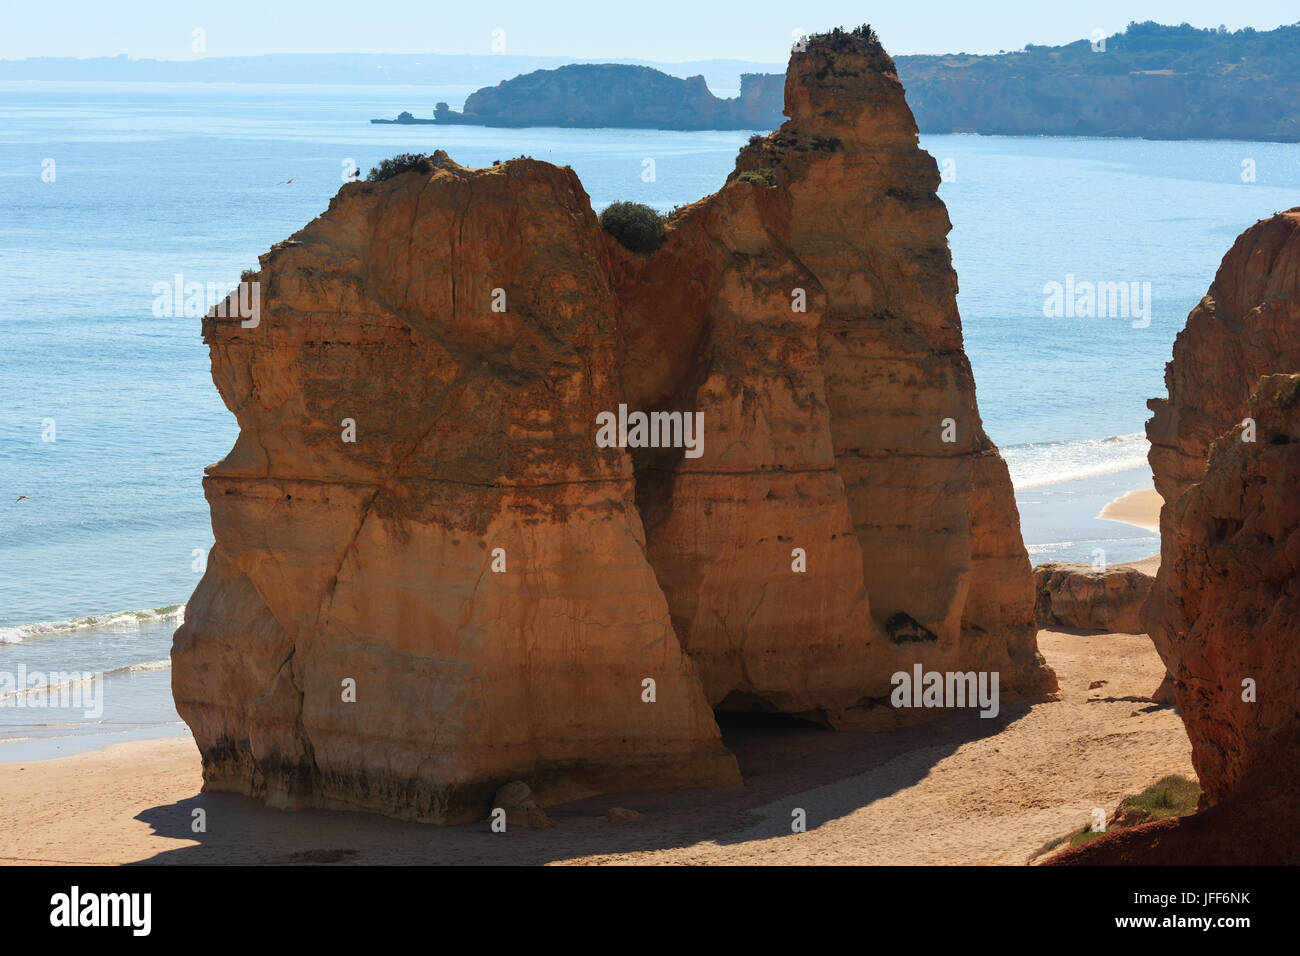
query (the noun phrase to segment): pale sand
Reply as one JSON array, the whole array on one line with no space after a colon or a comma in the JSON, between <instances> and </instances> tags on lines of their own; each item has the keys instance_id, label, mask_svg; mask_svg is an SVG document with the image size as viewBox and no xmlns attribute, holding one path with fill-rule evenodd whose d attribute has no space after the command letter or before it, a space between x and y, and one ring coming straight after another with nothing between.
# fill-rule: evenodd
<instances>
[{"instance_id":1,"label":"pale sand","mask_svg":"<svg viewBox=\"0 0 1300 956\"><path fill-rule=\"evenodd\" d=\"M356 813L276 811L234 794L201 794L199 756L190 738L123 743L99 752L24 764L0 764L0 863L279 863L312 862L387 863L902 864L1022 864L1049 839L1085 825L1094 806L1112 811L1120 799L1171 773L1193 776L1188 740L1176 712L1131 699L1152 692L1165 671L1145 635L1074 635L1043 630L1039 645L1061 681L1061 701L1004 709L996 720L964 715L886 735L834 733L778 718L727 721L727 740L747 777L745 790L684 791L603 797L551 809L555 827L494 834L483 824L438 828ZM602 814L613 805L642 811L641 819L611 823ZM791 809L806 810L808 832L790 833ZM207 833L195 835L189 827L195 807L206 810Z\"/></svg>"},{"instance_id":2,"label":"pale sand","mask_svg":"<svg viewBox=\"0 0 1300 956\"><path fill-rule=\"evenodd\" d=\"M1153 489L1148 488L1129 492L1105 505L1097 517L1101 519L1129 524L1146 530L1159 531L1159 518L1164 499Z\"/></svg>"}]
</instances>

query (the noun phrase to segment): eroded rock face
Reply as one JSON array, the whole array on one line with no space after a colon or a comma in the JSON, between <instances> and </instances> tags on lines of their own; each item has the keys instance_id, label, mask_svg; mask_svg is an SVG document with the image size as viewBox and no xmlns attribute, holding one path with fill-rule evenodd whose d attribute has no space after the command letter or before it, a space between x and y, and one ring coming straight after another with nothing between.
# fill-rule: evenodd
<instances>
[{"instance_id":1,"label":"eroded rock face","mask_svg":"<svg viewBox=\"0 0 1300 956\"><path fill-rule=\"evenodd\" d=\"M1166 367L1167 398L1147 401L1154 414L1145 427L1152 446L1149 456L1157 490L1169 504L1202 476L1211 444L1246 416L1248 400L1262 375L1300 370L1300 211L1299 207L1263 220L1240 235L1224 259L1206 296L1192 312L1175 341L1172 360ZM1166 529L1164 522L1175 514L1170 507L1162 509L1162 536Z\"/></svg>"},{"instance_id":2,"label":"eroded rock face","mask_svg":"<svg viewBox=\"0 0 1300 956\"><path fill-rule=\"evenodd\" d=\"M1276 374L1262 377L1246 409L1256 423L1256 441L1243 441L1243 426L1233 427L1212 444L1204 476L1175 502L1166 546L1169 574L1163 563L1153 594L1166 615L1162 622L1176 701L1192 744L1192 758L1204 793L1198 813L1108 834L1053 861L1065 864L1296 864L1300 859L1300 645L1295 638L1300 632L1300 374Z\"/></svg>"},{"instance_id":3,"label":"eroded rock face","mask_svg":"<svg viewBox=\"0 0 1300 956\"><path fill-rule=\"evenodd\" d=\"M1149 824L1106 836L1062 855L1060 862L1086 864L1294 863L1300 860L1300 801L1296 787L1300 732L1300 465L1300 209L1294 209L1248 228L1225 258L1208 294L1191 314L1165 373L1170 398L1148 403L1156 413L1147 426L1156 485L1166 502L1161 511L1162 561L1142 618L1171 675L1167 680L1186 726L1202 791L1202 809L1190 817Z\"/></svg>"},{"instance_id":4,"label":"eroded rock face","mask_svg":"<svg viewBox=\"0 0 1300 956\"><path fill-rule=\"evenodd\" d=\"M1034 567L1034 580L1037 598L1036 611L1038 623L1046 627L1058 626L1128 633L1142 633L1140 612L1154 578L1138 569L1121 565L1096 570L1091 565L1053 562Z\"/></svg>"},{"instance_id":5,"label":"eroded rock face","mask_svg":"<svg viewBox=\"0 0 1300 956\"><path fill-rule=\"evenodd\" d=\"M1176 537L1173 523L1178 498L1203 475L1211 443L1248 415L1248 400L1261 375L1300 370L1300 207L1259 222L1240 235L1224 259L1205 297L1190 313L1185 327L1177 336L1165 376L1168 398L1147 400L1153 414L1145 428L1151 444L1149 459L1157 491L1165 503L1161 510L1162 570L1157 577L1162 584L1153 591L1142 611L1143 630L1150 635L1169 668L1166 684L1173 682L1177 659L1169 623L1177 609L1165 609L1166 583L1174 572L1168 563Z\"/></svg>"},{"instance_id":6,"label":"eroded rock face","mask_svg":"<svg viewBox=\"0 0 1300 956\"><path fill-rule=\"evenodd\" d=\"M1279 399L1280 381L1267 376L1300 371L1300 211L1297 207L1246 229L1225 257L1212 285L1178 337L1165 375L1170 397L1148 402L1154 413L1147 426L1155 484L1167 503L1161 510L1162 560L1156 583L1141 615L1166 665L1193 744L1196 764L1207 800L1216 802L1233 787L1259 738L1279 728L1281 716L1270 707L1294 707L1300 672L1294 669L1294 629L1286 631L1290 585L1282 571L1297 543L1287 544L1296 513L1284 496L1295 487L1285 435L1293 435L1290 406ZM1263 679L1264 670L1272 674L1271 702L1241 703L1242 678Z\"/></svg>"},{"instance_id":7,"label":"eroded rock face","mask_svg":"<svg viewBox=\"0 0 1300 956\"><path fill-rule=\"evenodd\" d=\"M203 754L206 787L251 793L278 804L354 807L438 822L483 817L502 783L523 781L540 806L599 792L740 782L712 715L713 707L763 707L839 725L878 726L935 715L889 708L890 674L919 662L928 670L998 670L1004 695L1038 698L1056 685L1036 650L1032 583L1006 467L981 428L958 315L936 164L922 151L890 59L873 41L843 35L818 39L792 61L785 94L790 123L739 159L740 179L676 215L663 248L634 256L603 232L574 173L526 158L472 171L437 153L431 170L342 188L324 215L261 258L262 316L255 327L212 316L203 323L217 385L242 429L235 447L205 478L217 545L173 646L173 692ZM703 413L703 451L597 446L597 414L628 409Z\"/></svg>"},{"instance_id":8,"label":"eroded rock face","mask_svg":"<svg viewBox=\"0 0 1300 956\"><path fill-rule=\"evenodd\" d=\"M1278 374L1261 378L1247 410L1256 423L1255 441L1243 441L1243 425L1229 431L1213 444L1204 477L1180 497L1171 521L1171 574L1159 576L1159 603L1165 610L1164 637L1171 650L1176 697L1193 746L1193 760L1208 802L1215 803L1235 788L1269 737L1286 728L1300 713L1300 535L1300 374Z\"/></svg>"}]
</instances>

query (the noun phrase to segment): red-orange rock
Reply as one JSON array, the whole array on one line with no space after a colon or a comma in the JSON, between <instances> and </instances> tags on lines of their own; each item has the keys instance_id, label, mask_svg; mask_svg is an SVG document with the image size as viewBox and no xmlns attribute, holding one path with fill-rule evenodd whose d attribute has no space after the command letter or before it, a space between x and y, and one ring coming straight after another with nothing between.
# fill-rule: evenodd
<instances>
[{"instance_id":1,"label":"red-orange rock","mask_svg":"<svg viewBox=\"0 0 1300 956\"><path fill-rule=\"evenodd\" d=\"M1167 562L1175 537L1176 500L1203 475L1211 443L1248 415L1248 400L1261 375L1300 370L1300 211L1299 207L1262 221L1243 232L1223 260L1206 296L1190 313L1185 328L1178 334L1165 375L1168 396L1147 401L1154 414L1145 427L1151 445L1149 456L1156 488L1165 502L1161 512L1162 568L1157 581L1166 582L1174 572ZM1162 604L1168 589L1161 583L1148 598L1141 613L1144 628L1171 669L1165 683L1173 681L1176 657L1166 624L1170 613Z\"/></svg>"},{"instance_id":2,"label":"red-orange rock","mask_svg":"<svg viewBox=\"0 0 1300 956\"><path fill-rule=\"evenodd\" d=\"M1170 574L1161 570L1156 589L1165 615L1161 623L1178 705L1193 746L1193 760L1208 804L1219 801L1235 788L1267 739L1296 719L1300 709L1300 543L1300 374L1262 377L1247 410L1256 423L1255 441L1243 441L1244 427L1233 428L1212 445L1205 475L1176 501L1167 548Z\"/></svg>"},{"instance_id":3,"label":"red-orange rock","mask_svg":"<svg viewBox=\"0 0 1300 956\"><path fill-rule=\"evenodd\" d=\"M1300 371L1300 207L1247 228L1226 255L1207 294L1178 335L1166 374L1169 397L1148 402L1155 413L1147 426L1155 484L1166 503L1161 511L1162 561L1153 590L1142 611L1143 622L1166 663L1194 748L1194 758L1207 799L1213 803L1231 790L1249 758L1253 743L1279 727L1300 683L1294 655L1294 631L1282 626L1296 610L1287 606L1292 585L1286 578L1287 540L1298 514L1285 496L1299 476L1286 472L1294 460L1282 436L1295 434L1292 409L1278 398L1286 383L1266 376ZM1269 697L1249 706L1240 701L1242 679L1251 677L1262 685L1267 673L1273 686Z\"/></svg>"},{"instance_id":4,"label":"red-orange rock","mask_svg":"<svg viewBox=\"0 0 1300 956\"><path fill-rule=\"evenodd\" d=\"M1300 207L1259 222L1241 234L1223 260L1207 294L1188 316L1186 327L1178 334L1165 375L1168 398L1147 401L1154 414L1145 427L1152 446L1149 455L1157 490L1169 504L1203 475L1211 443L1246 416L1248 400L1262 374L1300 370L1300 211ZM1161 521L1174 515L1172 509L1164 507Z\"/></svg>"},{"instance_id":5,"label":"red-orange rock","mask_svg":"<svg viewBox=\"0 0 1300 956\"><path fill-rule=\"evenodd\" d=\"M1300 799L1297 795L1300 748L1300 483L1300 208L1248 228L1225 258L1213 285L1178 337L1166 375L1170 398L1149 402L1156 414L1148 424L1155 484L1166 500L1161 515L1162 561L1142 618L1169 671L1168 683L1186 726L1203 792L1201 809L1191 817L1156 822L1105 836L1061 856L1060 863L1251 864L1300 862Z\"/></svg>"},{"instance_id":6,"label":"red-orange rock","mask_svg":"<svg viewBox=\"0 0 1300 956\"><path fill-rule=\"evenodd\" d=\"M872 41L845 34L817 39L790 66L785 127L742 154L734 182L674 217L663 248L634 256L602 231L574 173L526 158L472 171L437 153L428 169L343 187L323 216L261 258L261 323L208 317L214 379L242 429L234 449L205 479L217 544L172 650L174 697L203 754L206 787L251 793L279 804L354 807L432 821L483 819L499 786L520 780L541 806L598 792L739 782L710 708L760 706L839 724L879 725L934 715L889 708L890 675L919 661L928 670L999 670L1003 694L1036 697L1056 687L1035 646L1032 583L1006 467L981 428L958 315L936 164L922 151L890 58ZM623 404L634 410L703 413L703 451L598 447L597 416Z\"/></svg>"}]
</instances>

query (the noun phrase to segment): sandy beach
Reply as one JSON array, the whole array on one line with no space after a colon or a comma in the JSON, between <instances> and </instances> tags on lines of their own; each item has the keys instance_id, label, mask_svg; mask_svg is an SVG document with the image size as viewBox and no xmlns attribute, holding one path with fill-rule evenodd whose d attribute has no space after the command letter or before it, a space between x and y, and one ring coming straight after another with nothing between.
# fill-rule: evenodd
<instances>
[{"instance_id":1,"label":"sandy beach","mask_svg":"<svg viewBox=\"0 0 1300 956\"><path fill-rule=\"evenodd\" d=\"M1097 516L1099 519L1115 521L1154 531L1159 531L1159 515L1164 499L1153 489L1147 488L1132 491L1108 503Z\"/></svg>"},{"instance_id":2,"label":"sandy beach","mask_svg":"<svg viewBox=\"0 0 1300 956\"><path fill-rule=\"evenodd\" d=\"M242 796L201 793L200 757L190 738L122 743L97 752L37 762L0 765L0 860L7 864L244 863L751 864L1023 864L1051 838L1085 824L1094 806L1111 811L1122 797L1169 773L1192 775L1188 739L1176 712L1141 699L1160 681L1164 669L1146 636L1039 632L1039 646L1061 680L1060 700L1004 709L995 720L963 715L889 734L834 733L787 718L724 718L724 738L739 760L747 785L741 788L605 796L550 809L555 827L493 834L485 823L438 829L359 813L273 810ZM807 833L790 833L793 809L807 811ZM642 816L616 822L605 817L611 807L631 808ZM206 833L191 831L196 808L206 815Z\"/></svg>"}]
</instances>

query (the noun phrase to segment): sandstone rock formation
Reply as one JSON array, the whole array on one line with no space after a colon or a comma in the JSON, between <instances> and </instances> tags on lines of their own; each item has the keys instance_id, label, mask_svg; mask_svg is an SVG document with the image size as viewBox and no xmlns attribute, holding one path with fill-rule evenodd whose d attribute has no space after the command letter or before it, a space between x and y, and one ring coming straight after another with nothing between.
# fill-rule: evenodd
<instances>
[{"instance_id":1,"label":"sandstone rock formation","mask_svg":"<svg viewBox=\"0 0 1300 956\"><path fill-rule=\"evenodd\" d=\"M1193 761L1209 804L1231 793L1270 737L1300 718L1300 484L1300 374L1277 374L1261 378L1247 410L1256 425L1255 441L1244 441L1241 424L1214 442L1204 476L1180 497L1170 522L1170 572L1159 575L1156 606L1163 608L1162 634L1179 706L1193 746Z\"/></svg>"},{"instance_id":2,"label":"sandstone rock formation","mask_svg":"<svg viewBox=\"0 0 1300 956\"><path fill-rule=\"evenodd\" d=\"M1164 607L1168 584L1178 572L1168 563L1176 547L1178 498L1204 474L1211 443L1248 416L1248 400L1263 374L1300 370L1300 290L1296 278L1300 265L1300 211L1299 207L1256 224L1241 235L1225 257L1205 298L1190 314L1175 342L1172 360L1166 367L1167 398L1147 401L1154 414L1146 425L1151 447L1149 456L1156 487L1166 503L1161 511L1162 562L1156 586L1142 613L1143 622L1174 677L1177 669L1176 635L1170 625L1177 610Z\"/></svg>"},{"instance_id":3,"label":"sandstone rock formation","mask_svg":"<svg viewBox=\"0 0 1300 956\"><path fill-rule=\"evenodd\" d=\"M541 806L598 792L739 782L711 709L756 708L794 713L837 726L884 726L934 715L889 707L890 674L903 669L998 671L1004 696L1039 697L1056 687L1035 646L1034 591L1006 467L981 427L958 315L936 164L922 151L891 60L872 39L837 32L793 57L786 85L787 124L739 158L733 182L675 215L657 253L633 255L603 232L574 172L524 158L474 171L436 153L428 169L343 187L326 213L260 259L262 315L256 326L211 315L203 324L218 389L241 425L235 448L204 479L217 543L172 649L174 697L203 754L206 787L254 794L280 805L348 806L436 822L483 818L498 786L521 780ZM598 447L596 416L623 406L636 411L702 413L702 455L677 448Z\"/></svg>"},{"instance_id":4,"label":"sandstone rock formation","mask_svg":"<svg viewBox=\"0 0 1300 956\"><path fill-rule=\"evenodd\" d=\"M1211 444L1247 415L1247 404L1262 375L1300 370L1300 211L1299 207L1258 223L1240 235L1223 261L1205 298L1192 311L1174 344L1173 359L1166 368L1167 398L1147 401L1154 414L1146 426L1151 445L1150 460L1158 493L1170 504L1203 475ZM1175 509L1162 509L1162 537Z\"/></svg>"},{"instance_id":5,"label":"sandstone rock formation","mask_svg":"<svg viewBox=\"0 0 1300 956\"><path fill-rule=\"evenodd\" d=\"M1110 566L1104 569L1094 569L1091 565L1053 562L1034 567L1034 581L1037 598L1036 615L1039 625L1129 633L1142 633L1140 610L1151 588L1153 577L1136 568L1123 565Z\"/></svg>"},{"instance_id":6,"label":"sandstone rock formation","mask_svg":"<svg viewBox=\"0 0 1300 956\"><path fill-rule=\"evenodd\" d=\"M1225 258L1214 283L1178 338L1167 374L1169 400L1150 402L1156 414L1148 425L1155 482L1167 501L1161 514L1162 562L1142 617L1171 675L1175 699L1191 740L1193 761L1203 789L1202 811L1187 820L1140 827L1068 857L1073 862L1300 862L1300 806L1295 771L1300 755L1300 515L1300 209L1294 209L1246 230Z\"/></svg>"},{"instance_id":7,"label":"sandstone rock formation","mask_svg":"<svg viewBox=\"0 0 1300 956\"><path fill-rule=\"evenodd\" d=\"M1300 374L1264 376L1248 407L1258 429L1256 442L1243 442L1241 425L1225 434L1212 447L1204 479L1192 485L1178 502L1173 527L1171 574L1160 574L1161 606L1166 609L1165 634L1173 655L1175 696L1192 744L1192 759L1203 789L1203 809L1189 817L1162 821L1103 836L1052 861L1061 864L1300 864L1300 663L1300 449Z\"/></svg>"}]
</instances>

